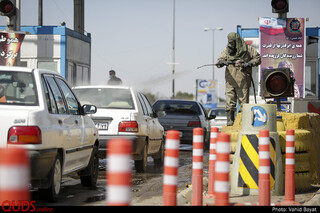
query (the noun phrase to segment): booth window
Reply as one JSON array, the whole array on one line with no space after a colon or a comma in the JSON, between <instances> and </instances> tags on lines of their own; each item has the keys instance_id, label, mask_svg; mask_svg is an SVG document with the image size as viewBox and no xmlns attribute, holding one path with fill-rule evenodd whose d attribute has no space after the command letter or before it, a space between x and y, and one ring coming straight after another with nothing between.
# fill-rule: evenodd
<instances>
[{"instance_id":1,"label":"booth window","mask_svg":"<svg viewBox=\"0 0 320 213\"><path fill-rule=\"evenodd\" d=\"M316 98L318 97L317 90L318 78L317 65L316 61L306 61L305 68L305 95L306 99L307 97L311 98L312 97Z\"/></svg>"},{"instance_id":2,"label":"booth window","mask_svg":"<svg viewBox=\"0 0 320 213\"><path fill-rule=\"evenodd\" d=\"M38 61L37 66L40 69L45 69L54 71L58 72L57 62L51 61Z\"/></svg>"}]
</instances>

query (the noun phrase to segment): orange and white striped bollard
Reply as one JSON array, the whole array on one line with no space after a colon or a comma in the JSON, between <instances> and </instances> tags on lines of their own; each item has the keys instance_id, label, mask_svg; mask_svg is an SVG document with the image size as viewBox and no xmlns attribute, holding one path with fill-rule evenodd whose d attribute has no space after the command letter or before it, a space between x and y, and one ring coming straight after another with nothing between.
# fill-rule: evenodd
<instances>
[{"instance_id":1,"label":"orange and white striped bollard","mask_svg":"<svg viewBox=\"0 0 320 213\"><path fill-rule=\"evenodd\" d=\"M229 204L229 182L230 160L230 135L226 133L220 133L217 138L216 155L217 156L215 168L215 180L214 184L215 196L215 205L218 206L228 206Z\"/></svg>"},{"instance_id":2,"label":"orange and white striped bollard","mask_svg":"<svg viewBox=\"0 0 320 213\"><path fill-rule=\"evenodd\" d=\"M177 190L178 176L179 154L180 136L179 131L173 130L168 130L166 133L165 153L164 166L163 192L163 205L168 206L176 206L177 204Z\"/></svg>"},{"instance_id":3,"label":"orange and white striped bollard","mask_svg":"<svg viewBox=\"0 0 320 213\"><path fill-rule=\"evenodd\" d=\"M192 173L192 205L195 206L202 206L203 198L203 146L203 129L201 128L194 128L193 131L193 152Z\"/></svg>"},{"instance_id":4,"label":"orange and white striped bollard","mask_svg":"<svg viewBox=\"0 0 320 213\"><path fill-rule=\"evenodd\" d=\"M116 139L112 139L107 142L107 174L106 172L107 180L106 192L107 194L107 205L112 206L129 206L131 201L131 196L132 174L132 166L131 162L132 158L132 141L122 138L118 138Z\"/></svg>"},{"instance_id":5,"label":"orange and white striped bollard","mask_svg":"<svg viewBox=\"0 0 320 213\"><path fill-rule=\"evenodd\" d=\"M270 158L269 147L270 145L269 130L263 129L259 131L259 205L262 206L270 206Z\"/></svg>"},{"instance_id":6,"label":"orange and white striped bollard","mask_svg":"<svg viewBox=\"0 0 320 213\"><path fill-rule=\"evenodd\" d=\"M279 204L281 205L300 205L299 203L295 201L295 131L292 129L287 129L286 134L286 149L285 170L285 199L284 201Z\"/></svg>"},{"instance_id":7,"label":"orange and white striped bollard","mask_svg":"<svg viewBox=\"0 0 320 213\"><path fill-rule=\"evenodd\" d=\"M1 148L0 151L0 204L6 205L6 202L16 205L19 205L19 201L30 201L30 193L29 189L30 181L30 164L28 155L26 149L20 148L11 147L9 148Z\"/></svg>"}]
</instances>

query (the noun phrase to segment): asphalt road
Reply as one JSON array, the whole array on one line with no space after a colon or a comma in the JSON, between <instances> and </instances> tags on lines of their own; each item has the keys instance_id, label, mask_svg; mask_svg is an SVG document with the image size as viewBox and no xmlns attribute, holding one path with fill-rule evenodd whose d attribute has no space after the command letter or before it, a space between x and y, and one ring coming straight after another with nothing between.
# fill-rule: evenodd
<instances>
[{"instance_id":1,"label":"asphalt road","mask_svg":"<svg viewBox=\"0 0 320 213\"><path fill-rule=\"evenodd\" d=\"M32 199L36 201L36 206L101 206L106 205L106 178L104 164L105 166L105 161L100 161L101 165L97 186L94 188L83 187L78 176L76 174L68 177L64 177L63 180L60 197L57 203L42 201L37 192L32 193ZM132 185L132 197L131 205L162 205L163 170L163 168L154 167L153 160L151 157L148 158L147 173L137 173L134 169L134 162L132 161L133 174ZM179 192L188 190L186 186L192 182L192 151L181 151L180 149L178 179L178 190ZM319 185L312 190L312 191L299 194L296 194L296 201L305 205L320 205L320 194ZM256 203L258 200L258 196L242 196L230 194L230 203ZM204 177L208 177L208 150L204 154ZM271 196L271 202L275 204L284 200L284 196ZM178 205L186 205L186 202L182 203L178 203ZM208 190L204 185L204 191ZM190 204L190 198L186 200ZM203 202L208 202L205 198Z\"/></svg>"},{"instance_id":2,"label":"asphalt road","mask_svg":"<svg viewBox=\"0 0 320 213\"><path fill-rule=\"evenodd\" d=\"M105 189L106 182L105 159L100 161L100 168L98 182L96 188L83 187L77 174L72 175L67 177L63 177L61 190L58 202L54 203L41 200L41 198L37 192L32 192L32 199L36 201L36 205L41 206L87 206L104 205L106 204ZM145 200L154 197L162 197L163 167L154 167L153 160L150 156L148 159L147 172L145 173L135 173L133 160L132 163L133 172L132 187L132 205L146 205ZM185 188L185 185L191 183L192 171L192 153L187 147L187 151L180 151L179 162L179 172L178 187L181 189ZM208 153L204 154L208 156Z\"/></svg>"}]
</instances>

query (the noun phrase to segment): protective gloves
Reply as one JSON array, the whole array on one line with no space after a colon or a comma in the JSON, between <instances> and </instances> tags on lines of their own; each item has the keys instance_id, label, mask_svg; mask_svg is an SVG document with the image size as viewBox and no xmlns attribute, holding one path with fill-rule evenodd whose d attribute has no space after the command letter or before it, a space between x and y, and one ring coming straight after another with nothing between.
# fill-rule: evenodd
<instances>
[{"instance_id":1,"label":"protective gloves","mask_svg":"<svg viewBox=\"0 0 320 213\"><path fill-rule=\"evenodd\" d=\"M229 62L222 60L224 61L220 61L217 63L217 67L221 68L221 67L230 65L227 63Z\"/></svg>"},{"instance_id":2,"label":"protective gloves","mask_svg":"<svg viewBox=\"0 0 320 213\"><path fill-rule=\"evenodd\" d=\"M250 62L246 62L248 63L244 63L243 66L244 68L251 67L252 67L252 63Z\"/></svg>"}]
</instances>

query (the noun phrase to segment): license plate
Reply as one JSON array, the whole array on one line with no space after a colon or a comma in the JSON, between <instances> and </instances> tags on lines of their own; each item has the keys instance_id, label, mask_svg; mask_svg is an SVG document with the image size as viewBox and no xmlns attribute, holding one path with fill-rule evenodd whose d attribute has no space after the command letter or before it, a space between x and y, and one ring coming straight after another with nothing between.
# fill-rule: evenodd
<instances>
[{"instance_id":1,"label":"license plate","mask_svg":"<svg viewBox=\"0 0 320 213\"><path fill-rule=\"evenodd\" d=\"M95 123L96 128L100 130L108 130L109 123Z\"/></svg>"}]
</instances>

